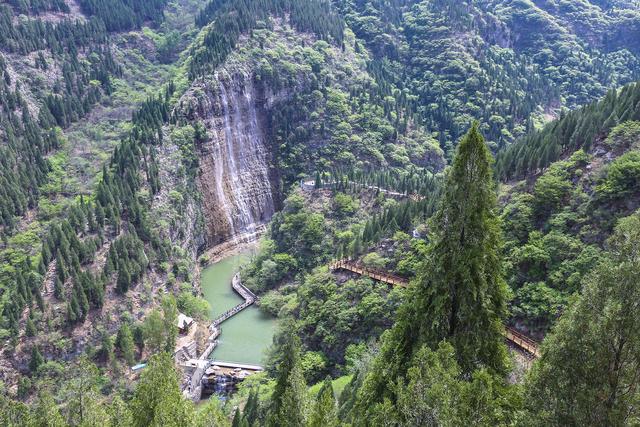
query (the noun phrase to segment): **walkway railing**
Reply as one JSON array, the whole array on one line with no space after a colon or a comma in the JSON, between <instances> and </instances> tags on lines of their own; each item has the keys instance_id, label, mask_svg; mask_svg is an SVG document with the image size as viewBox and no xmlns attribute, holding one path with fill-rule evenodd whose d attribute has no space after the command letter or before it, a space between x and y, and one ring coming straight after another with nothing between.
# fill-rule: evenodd
<instances>
[{"instance_id":1,"label":"walkway railing","mask_svg":"<svg viewBox=\"0 0 640 427\"><path fill-rule=\"evenodd\" d=\"M400 199L408 198L417 202L425 199L425 196L415 193L404 193L379 187L374 185L366 184L350 181L347 183L361 188L378 191L388 196ZM312 180L310 181L301 180L300 183L301 188L306 191L313 191L319 189L334 189L340 183L336 182L322 182L320 187L316 189L316 182Z\"/></svg>"},{"instance_id":2,"label":"walkway railing","mask_svg":"<svg viewBox=\"0 0 640 427\"><path fill-rule=\"evenodd\" d=\"M536 358L539 358L541 355L538 344L537 342L518 331L512 328L508 327L505 330L505 336L507 340Z\"/></svg>"},{"instance_id":3,"label":"walkway railing","mask_svg":"<svg viewBox=\"0 0 640 427\"><path fill-rule=\"evenodd\" d=\"M408 284L408 280L399 276L395 275L379 270L368 267L350 260L340 260L330 265L330 270L346 270L364 276L369 277L375 280L395 286L406 287Z\"/></svg>"},{"instance_id":4,"label":"walkway railing","mask_svg":"<svg viewBox=\"0 0 640 427\"><path fill-rule=\"evenodd\" d=\"M346 270L360 275L369 277L380 282L396 286L406 287L408 284L408 280L403 278L380 270L372 269L348 259L343 259L330 264L330 270ZM537 342L518 331L508 326L505 330L505 338L517 347L536 358L540 357L539 346Z\"/></svg>"},{"instance_id":5,"label":"walkway railing","mask_svg":"<svg viewBox=\"0 0 640 427\"><path fill-rule=\"evenodd\" d=\"M257 298L252 292L241 283L240 276L238 272L232 279L232 287L245 301L241 304L240 304L225 312L212 322L210 329L218 328L220 324L232 317L236 314L255 303Z\"/></svg>"},{"instance_id":6,"label":"walkway railing","mask_svg":"<svg viewBox=\"0 0 640 427\"><path fill-rule=\"evenodd\" d=\"M217 339L221 332L220 324L227 320L251 305L254 304L257 299L256 295L250 290L242 284L239 273L235 273L231 283L232 287L244 300L244 302L227 311L213 321L209 328L211 334L209 338L207 347L198 359L193 359L187 362L197 367L190 378L188 383L182 392L190 399L196 401L200 400L202 388L201 381L205 371L211 363L209 357L219 342Z\"/></svg>"}]
</instances>

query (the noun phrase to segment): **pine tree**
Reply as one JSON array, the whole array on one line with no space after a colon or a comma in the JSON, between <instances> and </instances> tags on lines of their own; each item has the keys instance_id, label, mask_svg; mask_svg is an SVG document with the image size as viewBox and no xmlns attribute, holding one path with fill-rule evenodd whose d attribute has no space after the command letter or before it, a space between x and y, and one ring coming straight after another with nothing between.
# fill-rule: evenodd
<instances>
[{"instance_id":1,"label":"pine tree","mask_svg":"<svg viewBox=\"0 0 640 427\"><path fill-rule=\"evenodd\" d=\"M209 399L208 403L198 410L195 421L193 425L195 427L226 427L230 425L228 418L223 411L221 407L219 399Z\"/></svg>"},{"instance_id":2,"label":"pine tree","mask_svg":"<svg viewBox=\"0 0 640 427\"><path fill-rule=\"evenodd\" d=\"M360 233L358 233L355 239L352 244L351 251L350 250L352 258L357 258L360 254L362 251L362 239L360 235Z\"/></svg>"},{"instance_id":3,"label":"pine tree","mask_svg":"<svg viewBox=\"0 0 640 427\"><path fill-rule=\"evenodd\" d=\"M178 331L177 325L178 313L177 305L174 297L170 295L164 298L162 302L163 320L165 335L166 333L165 351L173 353L175 349L176 342Z\"/></svg>"},{"instance_id":4,"label":"pine tree","mask_svg":"<svg viewBox=\"0 0 640 427\"><path fill-rule=\"evenodd\" d=\"M640 376L640 311L638 307L640 294L640 212L620 221L609 243L610 252L584 281L582 294L563 315L542 347L542 356L533 367L527 382L526 400L533 425L552 425L619 426L631 424L640 418L640 390L638 380Z\"/></svg>"},{"instance_id":5,"label":"pine tree","mask_svg":"<svg viewBox=\"0 0 640 427\"><path fill-rule=\"evenodd\" d=\"M96 226L100 229L104 228L105 214L104 209L100 203L97 203L95 208L95 212Z\"/></svg>"},{"instance_id":6,"label":"pine tree","mask_svg":"<svg viewBox=\"0 0 640 427\"><path fill-rule=\"evenodd\" d=\"M38 426L57 427L63 427L67 425L62 416L59 409L50 393L48 391L44 391L39 396L34 409L34 413L32 416L32 422L30 425Z\"/></svg>"},{"instance_id":7,"label":"pine tree","mask_svg":"<svg viewBox=\"0 0 640 427\"><path fill-rule=\"evenodd\" d=\"M290 335L286 337L281 350L283 358L278 366L276 384L271 399L271 403L267 418L267 425L273 427L296 427L304 425L306 406L306 396L307 390L301 366L300 355L300 344L299 339L295 336Z\"/></svg>"},{"instance_id":8,"label":"pine tree","mask_svg":"<svg viewBox=\"0 0 640 427\"><path fill-rule=\"evenodd\" d=\"M88 360L86 356L81 356L75 365L71 365L71 372L68 379L63 386L63 391L65 398L65 404L64 411L69 425L105 425L109 418L102 400L99 388L101 375L97 367Z\"/></svg>"},{"instance_id":9,"label":"pine tree","mask_svg":"<svg viewBox=\"0 0 640 427\"><path fill-rule=\"evenodd\" d=\"M79 283L74 283L74 295L76 296L79 307L78 318L84 320L89 312L90 307L88 299L84 290Z\"/></svg>"},{"instance_id":10,"label":"pine tree","mask_svg":"<svg viewBox=\"0 0 640 427\"><path fill-rule=\"evenodd\" d=\"M72 296L71 301L68 306L68 310L67 312L69 323L73 324L74 323L82 319L83 314L77 299L75 292Z\"/></svg>"},{"instance_id":11,"label":"pine tree","mask_svg":"<svg viewBox=\"0 0 640 427\"><path fill-rule=\"evenodd\" d=\"M145 329L144 324L139 324L134 326L133 331L133 338L139 353L141 354L144 350L145 346Z\"/></svg>"},{"instance_id":12,"label":"pine tree","mask_svg":"<svg viewBox=\"0 0 640 427\"><path fill-rule=\"evenodd\" d=\"M67 273L64 261L62 255L58 251L56 266L57 278L63 283L66 281L67 277L66 273Z\"/></svg>"},{"instance_id":13,"label":"pine tree","mask_svg":"<svg viewBox=\"0 0 640 427\"><path fill-rule=\"evenodd\" d=\"M73 325L77 320L76 314L71 302L67 302L66 307L66 314L67 322L71 325Z\"/></svg>"},{"instance_id":14,"label":"pine tree","mask_svg":"<svg viewBox=\"0 0 640 427\"><path fill-rule=\"evenodd\" d=\"M114 349L114 345L113 340L110 334L106 330L101 332L101 347L99 352L103 360L108 361L112 360L113 356Z\"/></svg>"},{"instance_id":15,"label":"pine tree","mask_svg":"<svg viewBox=\"0 0 640 427\"><path fill-rule=\"evenodd\" d=\"M335 397L333 388L331 378L327 377L324 381L322 386L316 398L316 401L308 423L308 427L321 427L338 425Z\"/></svg>"},{"instance_id":16,"label":"pine tree","mask_svg":"<svg viewBox=\"0 0 640 427\"><path fill-rule=\"evenodd\" d=\"M157 309L153 309L147 316L144 321L144 342L151 353L156 353L161 351L165 348L167 343L165 326L163 321L163 317Z\"/></svg>"},{"instance_id":17,"label":"pine tree","mask_svg":"<svg viewBox=\"0 0 640 427\"><path fill-rule=\"evenodd\" d=\"M258 394L256 390L252 390L249 395L247 402L245 406L243 414L246 421L249 426L253 427L258 420L259 412L259 405Z\"/></svg>"},{"instance_id":18,"label":"pine tree","mask_svg":"<svg viewBox=\"0 0 640 427\"><path fill-rule=\"evenodd\" d=\"M44 313L45 306L44 299L41 292L39 285L39 284L34 283L32 289L32 293L33 293L36 300L36 302L40 311Z\"/></svg>"},{"instance_id":19,"label":"pine tree","mask_svg":"<svg viewBox=\"0 0 640 427\"><path fill-rule=\"evenodd\" d=\"M44 363L44 359L37 345L32 347L31 358L29 364L29 369L31 373L35 374L40 366Z\"/></svg>"},{"instance_id":20,"label":"pine tree","mask_svg":"<svg viewBox=\"0 0 640 427\"><path fill-rule=\"evenodd\" d=\"M32 337L36 335L37 331L37 330L31 316L28 316L26 324L25 333L27 337Z\"/></svg>"},{"instance_id":21,"label":"pine tree","mask_svg":"<svg viewBox=\"0 0 640 427\"><path fill-rule=\"evenodd\" d=\"M506 351L503 341L503 327L502 320L506 314L506 285L503 279L500 256L501 235L499 221L495 215L496 198L491 166L492 160L491 155L478 129L479 124L475 123L460 144L452 168L448 175L442 204L435 218L438 232L419 277L415 297L416 318L412 330L418 329L416 339L434 348L444 339L448 340L454 347L463 372L470 372L479 365L501 373L506 371L505 361Z\"/></svg>"},{"instance_id":22,"label":"pine tree","mask_svg":"<svg viewBox=\"0 0 640 427\"><path fill-rule=\"evenodd\" d=\"M98 228L98 226L95 215L93 209L89 208L88 210L87 208L87 219L88 227L90 232L96 232Z\"/></svg>"},{"instance_id":23,"label":"pine tree","mask_svg":"<svg viewBox=\"0 0 640 427\"><path fill-rule=\"evenodd\" d=\"M135 362L134 345L133 336L130 329L129 324L125 323L119 328L116 340L116 344L122 355L127 364L131 365Z\"/></svg>"},{"instance_id":24,"label":"pine tree","mask_svg":"<svg viewBox=\"0 0 640 427\"><path fill-rule=\"evenodd\" d=\"M118 272L117 281L117 289L119 293L124 294L128 291L131 284L131 277L129 272L129 268L127 263L123 263L123 265L119 268Z\"/></svg>"},{"instance_id":25,"label":"pine tree","mask_svg":"<svg viewBox=\"0 0 640 427\"><path fill-rule=\"evenodd\" d=\"M232 423L232 427L248 427L248 424L240 411L239 407L236 407L236 411L235 411Z\"/></svg>"},{"instance_id":26,"label":"pine tree","mask_svg":"<svg viewBox=\"0 0 640 427\"><path fill-rule=\"evenodd\" d=\"M191 424L194 418L193 405L182 397L178 383L178 375L175 369L173 360L170 354L162 353L152 357L147 367L143 372L130 405L134 426L139 427L172 425L179 426L186 426Z\"/></svg>"},{"instance_id":27,"label":"pine tree","mask_svg":"<svg viewBox=\"0 0 640 427\"><path fill-rule=\"evenodd\" d=\"M120 396L116 396L109 405L107 409L110 417L112 426L125 427L129 427L133 426L133 417L130 410Z\"/></svg>"},{"instance_id":28,"label":"pine tree","mask_svg":"<svg viewBox=\"0 0 640 427\"><path fill-rule=\"evenodd\" d=\"M519 413L520 406L518 400L509 387L505 386L505 379L489 375L486 370L476 370L469 379L461 374L453 347L448 342L442 342L435 351L425 346L416 354L408 371L405 383L398 386L399 392L398 401L392 413L377 411L373 418L392 424L391 417L398 416L397 424L402 425L485 426L514 425Z\"/></svg>"},{"instance_id":29,"label":"pine tree","mask_svg":"<svg viewBox=\"0 0 640 427\"><path fill-rule=\"evenodd\" d=\"M437 230L414 286L410 287L407 302L399 309L396 322L390 333L384 337L381 352L377 357L358 399L358 410L364 414L387 397L392 403L396 397L391 383L404 376L414 354L424 345L434 349L445 339L453 345L463 373L468 375L478 367L485 367L499 374L506 373L506 348L504 344L502 319L506 312L506 286L501 275L499 222L494 213L496 199L491 167L491 156L475 123L460 144L452 167L447 176L443 199L432 228Z\"/></svg>"}]
</instances>

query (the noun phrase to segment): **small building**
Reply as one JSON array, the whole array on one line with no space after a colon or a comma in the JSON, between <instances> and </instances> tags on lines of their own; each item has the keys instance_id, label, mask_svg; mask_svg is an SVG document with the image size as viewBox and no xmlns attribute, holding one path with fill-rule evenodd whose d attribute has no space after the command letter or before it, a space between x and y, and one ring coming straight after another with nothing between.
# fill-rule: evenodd
<instances>
[{"instance_id":1,"label":"small building","mask_svg":"<svg viewBox=\"0 0 640 427\"><path fill-rule=\"evenodd\" d=\"M148 365L145 363L141 363L143 364L134 365L136 366L131 367L131 369L133 372L137 372L145 368Z\"/></svg>"},{"instance_id":2,"label":"small building","mask_svg":"<svg viewBox=\"0 0 640 427\"><path fill-rule=\"evenodd\" d=\"M194 322L193 318L187 316L181 313L179 313L177 321L177 325L179 330L181 334L188 334L189 332L190 327L192 326Z\"/></svg>"}]
</instances>

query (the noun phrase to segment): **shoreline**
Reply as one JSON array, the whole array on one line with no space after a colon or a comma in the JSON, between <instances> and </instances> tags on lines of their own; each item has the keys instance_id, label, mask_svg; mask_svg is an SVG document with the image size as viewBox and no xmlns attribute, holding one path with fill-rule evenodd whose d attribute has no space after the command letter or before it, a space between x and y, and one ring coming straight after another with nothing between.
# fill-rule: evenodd
<instances>
[{"instance_id":1,"label":"shoreline","mask_svg":"<svg viewBox=\"0 0 640 427\"><path fill-rule=\"evenodd\" d=\"M261 237L266 233L266 225L261 225L254 231L246 232L234 237L232 239L205 250L201 256L205 256L208 258L205 264L198 267L206 268L216 263L229 256L235 255L243 251L248 248L258 248Z\"/></svg>"},{"instance_id":2,"label":"shoreline","mask_svg":"<svg viewBox=\"0 0 640 427\"><path fill-rule=\"evenodd\" d=\"M256 231L241 234L226 242L219 244L207 249L201 254L196 256L194 260L194 276L191 284L201 297L204 295L202 290L201 275L203 270L210 267L215 264L230 256L236 255L248 248L257 249L261 238L267 231L267 225L263 224L258 227ZM206 262L201 264L200 260L202 256L206 257Z\"/></svg>"}]
</instances>

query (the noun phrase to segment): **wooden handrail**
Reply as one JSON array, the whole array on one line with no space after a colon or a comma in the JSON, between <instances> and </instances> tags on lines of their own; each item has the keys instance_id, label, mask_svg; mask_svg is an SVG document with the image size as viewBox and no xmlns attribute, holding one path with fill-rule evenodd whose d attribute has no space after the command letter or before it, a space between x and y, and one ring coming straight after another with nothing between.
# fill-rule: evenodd
<instances>
[{"instance_id":1,"label":"wooden handrail","mask_svg":"<svg viewBox=\"0 0 640 427\"><path fill-rule=\"evenodd\" d=\"M408 280L394 275L377 270L371 269L347 259L343 259L330 264L330 270L347 270L362 276L366 276L378 281L396 286L405 287L408 285ZM507 327L504 333L507 340L522 350L536 358L540 357L539 344L534 340L513 328Z\"/></svg>"},{"instance_id":2,"label":"wooden handrail","mask_svg":"<svg viewBox=\"0 0 640 427\"><path fill-rule=\"evenodd\" d=\"M212 322L212 327L217 328L220 324L251 305L256 301L256 297L254 293L243 285L240 279L239 272L232 278L232 288L244 299L243 303L237 305L224 313Z\"/></svg>"},{"instance_id":3,"label":"wooden handrail","mask_svg":"<svg viewBox=\"0 0 640 427\"><path fill-rule=\"evenodd\" d=\"M406 287L408 284L408 280L392 274L362 266L349 260L340 260L330 265L330 269L335 270L341 270L339 269L350 271L360 275L369 277L375 280L395 286Z\"/></svg>"},{"instance_id":4,"label":"wooden handrail","mask_svg":"<svg viewBox=\"0 0 640 427\"><path fill-rule=\"evenodd\" d=\"M505 337L512 343L533 356L537 358L541 356L539 349L538 343L534 340L518 331L512 328L508 327L505 330Z\"/></svg>"}]
</instances>

